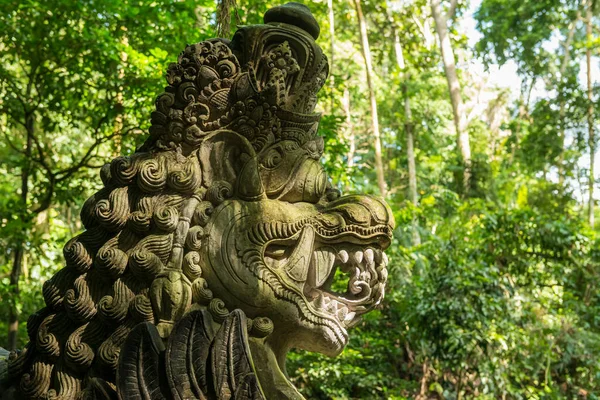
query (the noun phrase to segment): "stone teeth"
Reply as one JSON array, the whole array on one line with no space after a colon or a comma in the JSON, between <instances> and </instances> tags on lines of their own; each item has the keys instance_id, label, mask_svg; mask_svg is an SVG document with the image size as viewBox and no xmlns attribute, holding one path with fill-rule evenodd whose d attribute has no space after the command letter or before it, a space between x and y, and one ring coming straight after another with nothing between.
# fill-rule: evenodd
<instances>
[{"instance_id":1,"label":"stone teeth","mask_svg":"<svg viewBox=\"0 0 600 400\"><path fill-rule=\"evenodd\" d=\"M382 258L383 252L381 249L375 249L375 260L377 263L381 263L382 262Z\"/></svg>"},{"instance_id":2,"label":"stone teeth","mask_svg":"<svg viewBox=\"0 0 600 400\"><path fill-rule=\"evenodd\" d=\"M361 272L360 277L361 280L367 282L371 280L371 273L368 271L363 271L365 272Z\"/></svg>"},{"instance_id":3,"label":"stone teeth","mask_svg":"<svg viewBox=\"0 0 600 400\"><path fill-rule=\"evenodd\" d=\"M358 264L362 263L364 255L362 251L361 252L360 250L353 253L353 258L357 264Z\"/></svg>"},{"instance_id":4,"label":"stone teeth","mask_svg":"<svg viewBox=\"0 0 600 400\"><path fill-rule=\"evenodd\" d=\"M382 257L383 263L384 265L388 265L389 261L388 257L383 251L382 253Z\"/></svg>"},{"instance_id":5,"label":"stone teeth","mask_svg":"<svg viewBox=\"0 0 600 400\"><path fill-rule=\"evenodd\" d=\"M388 273L387 269L382 269L379 274L380 276L380 280L385 283L386 282L388 277Z\"/></svg>"},{"instance_id":6,"label":"stone teeth","mask_svg":"<svg viewBox=\"0 0 600 400\"><path fill-rule=\"evenodd\" d=\"M320 293L315 301L315 304L318 309L324 309L326 305L325 302L325 295L324 297L323 293Z\"/></svg>"},{"instance_id":7,"label":"stone teeth","mask_svg":"<svg viewBox=\"0 0 600 400\"><path fill-rule=\"evenodd\" d=\"M373 249L369 248L364 251L364 255L367 261L367 263L371 264L374 263L374 253Z\"/></svg>"},{"instance_id":8,"label":"stone teeth","mask_svg":"<svg viewBox=\"0 0 600 400\"><path fill-rule=\"evenodd\" d=\"M343 321L344 321L348 313L348 308L344 305L342 305L339 309L337 313L337 316L338 320Z\"/></svg>"},{"instance_id":9,"label":"stone teeth","mask_svg":"<svg viewBox=\"0 0 600 400\"><path fill-rule=\"evenodd\" d=\"M338 309L338 304L337 300L331 300L327 308L329 312L333 313L337 313Z\"/></svg>"},{"instance_id":10,"label":"stone teeth","mask_svg":"<svg viewBox=\"0 0 600 400\"><path fill-rule=\"evenodd\" d=\"M341 261L341 262L345 264L349 259L349 255L347 251L345 250L340 250L338 253L338 257Z\"/></svg>"},{"instance_id":11,"label":"stone teeth","mask_svg":"<svg viewBox=\"0 0 600 400\"><path fill-rule=\"evenodd\" d=\"M356 312L350 312L346 314L343 321L348 323L352 321L356 315Z\"/></svg>"}]
</instances>

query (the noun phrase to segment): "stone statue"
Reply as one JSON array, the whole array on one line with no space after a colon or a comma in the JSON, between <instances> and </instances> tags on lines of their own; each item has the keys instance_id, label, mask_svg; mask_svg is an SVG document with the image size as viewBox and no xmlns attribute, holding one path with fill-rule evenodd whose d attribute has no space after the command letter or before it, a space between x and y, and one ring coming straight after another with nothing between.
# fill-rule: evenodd
<instances>
[{"instance_id":1,"label":"stone statue","mask_svg":"<svg viewBox=\"0 0 600 400\"><path fill-rule=\"evenodd\" d=\"M382 301L387 275L385 249L389 246L394 225L391 209L379 198L360 195L342 196L328 181L319 160L323 151L323 139L316 134L320 116L314 112L317 93L327 79L328 61L315 41L320 29L307 7L291 2L266 12L264 25L242 26L231 40L215 39L187 46L167 73L168 88L157 98L148 140L132 156L116 158L100 170L104 187L83 204L81 220L86 230L64 246L66 266L43 285L45 307L31 316L26 324L30 342L5 365L4 391L8 397L31 399L303 399L286 376L285 361L289 349L300 348L336 357L348 342L347 329Z\"/></svg>"}]
</instances>

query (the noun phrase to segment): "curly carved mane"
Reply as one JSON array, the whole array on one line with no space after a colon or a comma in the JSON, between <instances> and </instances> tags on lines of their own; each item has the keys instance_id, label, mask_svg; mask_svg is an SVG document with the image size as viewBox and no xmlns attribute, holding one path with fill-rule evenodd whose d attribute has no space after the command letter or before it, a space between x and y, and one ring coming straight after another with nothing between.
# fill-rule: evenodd
<instances>
[{"instance_id":1,"label":"curly carved mane","mask_svg":"<svg viewBox=\"0 0 600 400\"><path fill-rule=\"evenodd\" d=\"M95 377L113 382L121 344L131 329L141 321L154 321L153 309L147 293L154 279L173 259L178 225L188 217L183 207L188 199L195 198L197 204L191 217L194 228L187 234L188 247L194 248L194 239L214 205L223 201L222 190L196 190L201 187L202 177L198 162L175 151L155 153L139 152L129 157L118 157L102 169L101 176L105 186L85 202L80 216L86 231L70 240L64 248L66 266L44 284L43 293L46 307L29 317L27 325L30 342L19 356L10 363L9 374L13 377L23 376L20 383L21 392L28 397L71 397L80 390L83 379ZM183 272L192 283L198 278L193 263L184 263Z\"/></svg>"}]
</instances>

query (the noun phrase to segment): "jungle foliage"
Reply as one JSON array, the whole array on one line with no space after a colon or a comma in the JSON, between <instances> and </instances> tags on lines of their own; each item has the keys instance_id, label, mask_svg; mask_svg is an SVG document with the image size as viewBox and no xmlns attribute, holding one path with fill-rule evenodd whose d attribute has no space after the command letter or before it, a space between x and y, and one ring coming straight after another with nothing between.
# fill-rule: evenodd
<instances>
[{"instance_id":1,"label":"jungle foliage","mask_svg":"<svg viewBox=\"0 0 600 400\"><path fill-rule=\"evenodd\" d=\"M326 142L325 168L344 192L382 193L382 188L395 213L397 227L390 253L390 275L385 303L354 330L348 347L337 360L299 351L287 360L290 377L309 399L381 398L392 399L600 399L600 234L594 223L594 188L599 184L592 170L600 118L600 85L590 77L600 61L600 7L597 0L517 0L447 1L318 0L307 2L322 27L319 42L330 59L332 76L323 89L319 108L324 114L320 128ZM258 23L274 1L140 0L0 0L0 246L0 347L22 347L26 341L26 316L42 306L41 284L62 266L62 246L82 228L77 218L82 203L101 185L97 169L109 158L134 152L146 135L155 96L163 90L165 69L186 44L233 32L236 25ZM515 91L488 83L490 75L502 64L515 64L522 87ZM480 39L474 45L468 36L477 33L464 27L465 20L475 20ZM374 95L378 118L374 129L370 92ZM366 54L360 25L365 26L370 53ZM373 141L375 128L383 148L378 155ZM366 80L367 58L372 60L371 80ZM450 97L449 87L461 88ZM473 67L482 63L490 72Z\"/></svg>"}]
</instances>

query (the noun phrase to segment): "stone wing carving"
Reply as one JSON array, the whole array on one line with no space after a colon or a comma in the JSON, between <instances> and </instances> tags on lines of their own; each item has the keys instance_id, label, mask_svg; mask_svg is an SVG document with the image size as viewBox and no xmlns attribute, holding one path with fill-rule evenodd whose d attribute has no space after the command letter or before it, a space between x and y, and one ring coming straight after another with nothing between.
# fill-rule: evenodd
<instances>
[{"instance_id":1,"label":"stone wing carving","mask_svg":"<svg viewBox=\"0 0 600 400\"><path fill-rule=\"evenodd\" d=\"M179 399L245 399L260 400L264 398L255 373L247 338L247 319L241 310L235 310L227 316L216 333L213 329L215 324L209 312L204 310L189 313L176 324L165 347L155 326L148 322L138 324L127 337L120 355L117 373L117 392L121 399L138 399L159 400L168 398Z\"/></svg>"},{"instance_id":2,"label":"stone wing carving","mask_svg":"<svg viewBox=\"0 0 600 400\"><path fill-rule=\"evenodd\" d=\"M166 398L160 381L162 373L163 364L162 360L165 348L156 328L152 323L145 322L139 324L132 329L124 343L122 352L119 357L119 363L117 371L118 392L121 398L136 400L161 400Z\"/></svg>"},{"instance_id":3,"label":"stone wing carving","mask_svg":"<svg viewBox=\"0 0 600 400\"><path fill-rule=\"evenodd\" d=\"M196 311L190 313L177 323L168 342L166 360L166 373L169 387L172 388L173 398L178 399L186 399L191 398L206 399L209 386L207 371L211 368L208 364L210 345L214 337L212 318L207 311Z\"/></svg>"}]
</instances>

